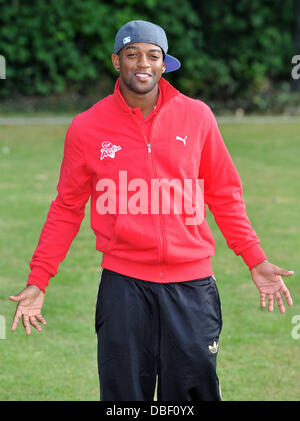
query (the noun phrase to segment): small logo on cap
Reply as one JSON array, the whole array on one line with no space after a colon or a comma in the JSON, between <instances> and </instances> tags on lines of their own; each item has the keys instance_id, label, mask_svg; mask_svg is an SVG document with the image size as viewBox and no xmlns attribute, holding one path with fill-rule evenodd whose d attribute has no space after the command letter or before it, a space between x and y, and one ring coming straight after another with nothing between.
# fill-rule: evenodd
<instances>
[{"instance_id":1,"label":"small logo on cap","mask_svg":"<svg viewBox=\"0 0 300 421\"><path fill-rule=\"evenodd\" d=\"M127 37L123 38L123 44L125 44L131 41L131 37Z\"/></svg>"}]
</instances>

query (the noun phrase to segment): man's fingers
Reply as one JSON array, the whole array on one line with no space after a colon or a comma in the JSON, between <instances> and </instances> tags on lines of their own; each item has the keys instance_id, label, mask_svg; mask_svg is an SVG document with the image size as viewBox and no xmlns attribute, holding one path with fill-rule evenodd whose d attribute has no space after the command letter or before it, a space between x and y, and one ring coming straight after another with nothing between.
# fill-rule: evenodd
<instances>
[{"instance_id":1,"label":"man's fingers","mask_svg":"<svg viewBox=\"0 0 300 421\"><path fill-rule=\"evenodd\" d=\"M266 297L265 293L260 293L260 301L261 307L265 308L266 301Z\"/></svg>"},{"instance_id":2,"label":"man's fingers","mask_svg":"<svg viewBox=\"0 0 300 421\"><path fill-rule=\"evenodd\" d=\"M285 285L281 288L281 291L284 295L286 299L288 305L291 306L292 306L293 302L292 304L292 299L288 289Z\"/></svg>"},{"instance_id":3,"label":"man's fingers","mask_svg":"<svg viewBox=\"0 0 300 421\"><path fill-rule=\"evenodd\" d=\"M275 295L278 304L279 310L283 315L285 313L285 309L284 302L282 296L280 292L281 291L284 295L289 306L293 305L292 304L292 299L290 295L289 290L284 286L280 291L276 291L274 294L268 294L268 311L272 313L274 306L274 295ZM260 295L261 299L261 306L265 308L265 294L261 293Z\"/></svg>"},{"instance_id":4,"label":"man's fingers","mask_svg":"<svg viewBox=\"0 0 300 421\"><path fill-rule=\"evenodd\" d=\"M294 274L294 271L282 269L282 268L277 267L276 271L275 269L275 273L276 275L285 276L290 276Z\"/></svg>"},{"instance_id":5,"label":"man's fingers","mask_svg":"<svg viewBox=\"0 0 300 421\"><path fill-rule=\"evenodd\" d=\"M31 316L29 319L31 324L39 331L42 331L42 329L40 325L38 323L35 317L36 316Z\"/></svg>"},{"instance_id":6,"label":"man's fingers","mask_svg":"<svg viewBox=\"0 0 300 421\"><path fill-rule=\"evenodd\" d=\"M268 294L268 311L271 312L273 311L274 301L274 299L273 294Z\"/></svg>"},{"instance_id":7,"label":"man's fingers","mask_svg":"<svg viewBox=\"0 0 300 421\"><path fill-rule=\"evenodd\" d=\"M20 300L17 298L19 297L13 296L9 296L9 298L10 300L15 302Z\"/></svg>"},{"instance_id":8,"label":"man's fingers","mask_svg":"<svg viewBox=\"0 0 300 421\"><path fill-rule=\"evenodd\" d=\"M43 318L41 314L37 314L39 315L36 315L36 319L44 325L46 325L47 324L45 319Z\"/></svg>"},{"instance_id":9,"label":"man's fingers","mask_svg":"<svg viewBox=\"0 0 300 421\"><path fill-rule=\"evenodd\" d=\"M276 297L279 309L282 314L285 313L285 309L283 300L281 295L279 291L278 290L275 294L275 298Z\"/></svg>"},{"instance_id":10,"label":"man's fingers","mask_svg":"<svg viewBox=\"0 0 300 421\"><path fill-rule=\"evenodd\" d=\"M46 325L46 320L39 314L35 316L29 316L25 314L24 314L19 310L17 310L14 317L12 325L12 331L15 331L19 322L20 318L22 317L23 326L24 326L26 333L30 335L31 331L30 324L35 327L38 331L42 331L42 329L40 325L39 325L37 321L41 322L44 325Z\"/></svg>"},{"instance_id":11,"label":"man's fingers","mask_svg":"<svg viewBox=\"0 0 300 421\"><path fill-rule=\"evenodd\" d=\"M27 334L30 335L31 333L30 325L29 320L29 316L28 316L24 314L23 313L22 322L23 320L23 325Z\"/></svg>"},{"instance_id":12,"label":"man's fingers","mask_svg":"<svg viewBox=\"0 0 300 421\"><path fill-rule=\"evenodd\" d=\"M20 294L15 295L17 296L9 296L9 298L11 301L18 302L22 299L22 295Z\"/></svg>"},{"instance_id":13,"label":"man's fingers","mask_svg":"<svg viewBox=\"0 0 300 421\"><path fill-rule=\"evenodd\" d=\"M13 330L11 331L15 331L17 327L19 320L22 315L22 313L20 311L16 310L12 325L11 329Z\"/></svg>"}]
</instances>

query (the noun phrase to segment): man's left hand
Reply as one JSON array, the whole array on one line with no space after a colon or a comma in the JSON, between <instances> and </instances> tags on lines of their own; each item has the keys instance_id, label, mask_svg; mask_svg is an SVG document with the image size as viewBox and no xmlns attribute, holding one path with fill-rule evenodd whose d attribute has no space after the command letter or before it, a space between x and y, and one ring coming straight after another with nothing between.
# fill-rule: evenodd
<instances>
[{"instance_id":1,"label":"man's left hand","mask_svg":"<svg viewBox=\"0 0 300 421\"><path fill-rule=\"evenodd\" d=\"M264 260L252 268L251 271L252 278L260 294L260 302L262 307L265 307L266 303L266 296L268 296L268 309L271 313L273 309L275 298L276 298L280 312L283 314L285 313L285 309L283 299L281 293L283 294L285 298L288 305L292 307L292 299L288 289L284 283L281 277L284 276L290 276L294 274L294 271L290 271L282 269L277 266L272 264L268 261Z\"/></svg>"}]
</instances>

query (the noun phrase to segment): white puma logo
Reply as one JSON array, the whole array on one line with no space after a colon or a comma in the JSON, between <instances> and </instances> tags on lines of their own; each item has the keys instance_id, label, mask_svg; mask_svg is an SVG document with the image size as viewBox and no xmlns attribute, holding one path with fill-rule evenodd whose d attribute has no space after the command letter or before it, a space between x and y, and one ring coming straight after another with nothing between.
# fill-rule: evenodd
<instances>
[{"instance_id":1,"label":"white puma logo","mask_svg":"<svg viewBox=\"0 0 300 421\"><path fill-rule=\"evenodd\" d=\"M187 137L186 135L184 139L179 136L176 136L176 140L179 140L183 142L186 147L186 143Z\"/></svg>"}]
</instances>

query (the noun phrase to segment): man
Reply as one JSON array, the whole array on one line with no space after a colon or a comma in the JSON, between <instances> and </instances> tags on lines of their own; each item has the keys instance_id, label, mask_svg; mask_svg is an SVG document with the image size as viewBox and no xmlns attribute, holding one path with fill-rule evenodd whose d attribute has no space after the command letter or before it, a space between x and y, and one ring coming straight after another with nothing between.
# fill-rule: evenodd
<instances>
[{"instance_id":1,"label":"man","mask_svg":"<svg viewBox=\"0 0 300 421\"><path fill-rule=\"evenodd\" d=\"M209 107L201 101L192 99L182 94L161 77L163 73L178 70L181 62L167 54L168 46L165 30L147 21L130 21L117 32L112 59L113 66L120 74L113 93L74 118L66 134L64 154L58 186L58 195L52 203L36 250L30 263L31 271L26 288L17 295L9 297L18 304L12 327L14 331L21 316L27 335L31 332L30 324L40 331L39 322L46 324L41 312L46 287L51 276L55 276L59 263L64 259L84 216L85 205L91 195L91 226L97 238L96 248L103 253L101 278L96 307L95 326L98 337L98 360L101 400L152 400L158 375L157 400L220 400L219 382L216 373L216 361L222 322L220 301L210 259L214 254L214 240L205 218L205 208L201 218L201 201L208 205L230 248L243 258L259 291L261 306L265 306L267 295L269 311L273 311L274 299L278 302L279 310L284 314L285 309L281 293L285 296L287 303L292 306L290 294L281 277L293 275L293 271L287 271L269 263L246 214L240 179L223 141L215 119ZM172 189L160 204L160 196L151 197L150 188L163 181L160 187L172 182ZM186 188L196 181L203 181L203 196L199 197L199 187ZM191 207L179 208L186 196ZM169 212L164 210L168 198Z\"/></svg>"}]
</instances>

